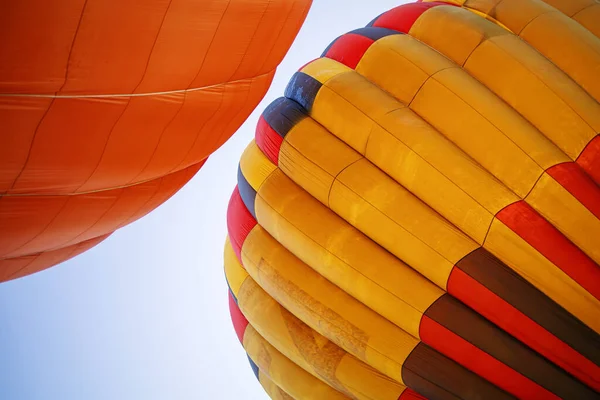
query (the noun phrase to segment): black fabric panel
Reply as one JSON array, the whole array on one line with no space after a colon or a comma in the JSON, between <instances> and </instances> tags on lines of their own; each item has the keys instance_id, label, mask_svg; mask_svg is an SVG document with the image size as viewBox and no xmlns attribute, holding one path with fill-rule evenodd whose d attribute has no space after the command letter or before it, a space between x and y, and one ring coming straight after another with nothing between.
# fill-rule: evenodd
<instances>
[{"instance_id":1,"label":"black fabric panel","mask_svg":"<svg viewBox=\"0 0 600 400\"><path fill-rule=\"evenodd\" d=\"M368 24L365 28L359 28L347 33L357 34L371 39L375 41L383 37L395 34L402 34L402 33L391 29L372 26L375 22L381 15L380 15ZM343 35L338 37L330 43L322 53L320 57L325 57L330 48L338 41Z\"/></svg>"},{"instance_id":2,"label":"black fabric panel","mask_svg":"<svg viewBox=\"0 0 600 400\"><path fill-rule=\"evenodd\" d=\"M564 399L598 399L597 394L592 390L552 363L469 308L449 294L445 294L430 306L425 315L456 334L517 372L551 392Z\"/></svg>"},{"instance_id":3,"label":"black fabric panel","mask_svg":"<svg viewBox=\"0 0 600 400\"><path fill-rule=\"evenodd\" d=\"M238 182L238 189L243 202L248 210L256 221L255 206L255 201L257 193L248 182L243 174L240 165L238 168L237 184Z\"/></svg>"},{"instance_id":4,"label":"black fabric panel","mask_svg":"<svg viewBox=\"0 0 600 400\"><path fill-rule=\"evenodd\" d=\"M228 289L235 303L235 304L239 306L237 297L234 294L229 285L229 282L227 282Z\"/></svg>"},{"instance_id":5,"label":"black fabric panel","mask_svg":"<svg viewBox=\"0 0 600 400\"><path fill-rule=\"evenodd\" d=\"M524 279L485 249L478 248L458 262L456 266L517 309L595 364L600 365L600 336L555 302Z\"/></svg>"},{"instance_id":6,"label":"black fabric panel","mask_svg":"<svg viewBox=\"0 0 600 400\"><path fill-rule=\"evenodd\" d=\"M247 357L251 366L252 369L257 379L260 380L259 377L259 369L258 367L251 358L247 355Z\"/></svg>"},{"instance_id":7,"label":"black fabric panel","mask_svg":"<svg viewBox=\"0 0 600 400\"><path fill-rule=\"evenodd\" d=\"M285 137L290 130L299 122L307 116L303 107L295 101L284 97L280 97L272 102L265 110L262 115L266 121L281 137Z\"/></svg>"},{"instance_id":8,"label":"black fabric panel","mask_svg":"<svg viewBox=\"0 0 600 400\"><path fill-rule=\"evenodd\" d=\"M425 344L421 342L415 348L404 363L402 370L402 377L405 384L410 388L431 400L454 400L458 399L469 400L503 400L516 398L458 364Z\"/></svg>"},{"instance_id":9,"label":"black fabric panel","mask_svg":"<svg viewBox=\"0 0 600 400\"><path fill-rule=\"evenodd\" d=\"M301 105L305 110L310 111L318 92L322 86L320 82L311 76L301 72L296 72L290 80L285 90L285 97L295 101Z\"/></svg>"},{"instance_id":10,"label":"black fabric panel","mask_svg":"<svg viewBox=\"0 0 600 400\"><path fill-rule=\"evenodd\" d=\"M369 27L361 28L357 29L350 32L349 33L357 34L371 39L375 41L384 37L391 35L402 34L402 33L394 30L385 28L368 26Z\"/></svg>"}]
</instances>

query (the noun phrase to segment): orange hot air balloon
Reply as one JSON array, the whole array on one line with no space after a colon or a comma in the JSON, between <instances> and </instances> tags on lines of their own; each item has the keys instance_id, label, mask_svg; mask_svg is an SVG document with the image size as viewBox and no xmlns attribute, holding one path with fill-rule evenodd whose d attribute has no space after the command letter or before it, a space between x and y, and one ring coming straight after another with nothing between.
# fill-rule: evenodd
<instances>
[{"instance_id":1,"label":"orange hot air balloon","mask_svg":"<svg viewBox=\"0 0 600 400\"><path fill-rule=\"evenodd\" d=\"M72 257L99 243L115 230L140 218L168 199L198 171L209 155L225 142L243 122L267 92L276 68L295 37L310 7L311 0L206 1L202 0L21 0L2 2L0 11L0 282L39 271Z\"/></svg>"},{"instance_id":2,"label":"orange hot air balloon","mask_svg":"<svg viewBox=\"0 0 600 400\"><path fill-rule=\"evenodd\" d=\"M241 157L237 185L229 203L225 271L231 292L230 307L234 326L260 382L272 398L404 400L409 399L599 399L600 393L600 72L599 3L593 0L456 0L444 2L426 1L399 6L375 18L368 26L338 37L319 58L302 67L291 79L283 95L263 111L254 139Z\"/></svg>"}]
</instances>

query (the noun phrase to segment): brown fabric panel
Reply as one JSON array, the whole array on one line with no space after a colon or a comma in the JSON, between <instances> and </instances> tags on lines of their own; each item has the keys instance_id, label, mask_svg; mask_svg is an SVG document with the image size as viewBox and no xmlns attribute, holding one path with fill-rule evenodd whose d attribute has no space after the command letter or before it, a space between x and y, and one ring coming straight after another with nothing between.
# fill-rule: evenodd
<instances>
[{"instance_id":1,"label":"brown fabric panel","mask_svg":"<svg viewBox=\"0 0 600 400\"><path fill-rule=\"evenodd\" d=\"M600 366L600 336L524 279L485 249L479 248L470 253L457 263L457 267L466 273L500 297L548 331L594 363Z\"/></svg>"},{"instance_id":2,"label":"brown fabric panel","mask_svg":"<svg viewBox=\"0 0 600 400\"><path fill-rule=\"evenodd\" d=\"M415 348L404 363L402 370L402 378L408 387L431 400L453 400L457 399L472 400L497 400L514 399L514 397L451 360L425 344L421 342Z\"/></svg>"},{"instance_id":3,"label":"brown fabric panel","mask_svg":"<svg viewBox=\"0 0 600 400\"><path fill-rule=\"evenodd\" d=\"M568 374L562 369L547 360L469 308L449 294L441 296L424 314L464 339L522 375L560 397L564 399L599 399L597 393Z\"/></svg>"}]
</instances>

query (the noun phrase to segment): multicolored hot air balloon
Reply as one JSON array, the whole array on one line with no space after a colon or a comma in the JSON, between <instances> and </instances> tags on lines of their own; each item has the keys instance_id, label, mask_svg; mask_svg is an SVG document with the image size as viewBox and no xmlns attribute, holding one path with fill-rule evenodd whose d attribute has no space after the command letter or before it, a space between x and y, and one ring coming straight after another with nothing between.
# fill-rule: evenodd
<instances>
[{"instance_id":1,"label":"multicolored hot air balloon","mask_svg":"<svg viewBox=\"0 0 600 400\"><path fill-rule=\"evenodd\" d=\"M2 2L0 11L0 282L36 272L70 258L98 244L115 230L140 218L167 200L195 174L210 155L234 133L264 96L272 80L276 68L293 41L310 7L311 0L250 0L246 1L160 0L21 0Z\"/></svg>"},{"instance_id":2,"label":"multicolored hot air balloon","mask_svg":"<svg viewBox=\"0 0 600 400\"><path fill-rule=\"evenodd\" d=\"M254 140L241 157L237 186L229 202L225 271L231 292L230 307L234 326L266 391L275 399L596 399L600 398L600 37L600 4L593 0L457 0L445 2L422 2L399 6L377 17L368 26L338 37L319 58L302 67L291 79L282 98L275 100L261 115Z\"/></svg>"}]
</instances>

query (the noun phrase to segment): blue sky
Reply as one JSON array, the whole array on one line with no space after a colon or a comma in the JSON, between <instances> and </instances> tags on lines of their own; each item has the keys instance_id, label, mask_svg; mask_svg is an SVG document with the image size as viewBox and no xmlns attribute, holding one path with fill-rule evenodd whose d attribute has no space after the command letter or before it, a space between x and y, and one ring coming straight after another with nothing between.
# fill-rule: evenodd
<instances>
[{"instance_id":1,"label":"blue sky","mask_svg":"<svg viewBox=\"0 0 600 400\"><path fill-rule=\"evenodd\" d=\"M235 184L238 161L243 150L254 135L254 128L261 112L271 101L282 95L288 80L299 67L318 56L335 37L366 24L379 14L406 1L315 0L306 22L278 71L271 88L263 101L233 137L213 155L197 175L176 195L148 216L120 230L99 246L70 261L37 274L0 285L0 400L110 400L267 399L250 368L230 322L222 263L222 252L226 231L226 206Z\"/></svg>"}]
</instances>

